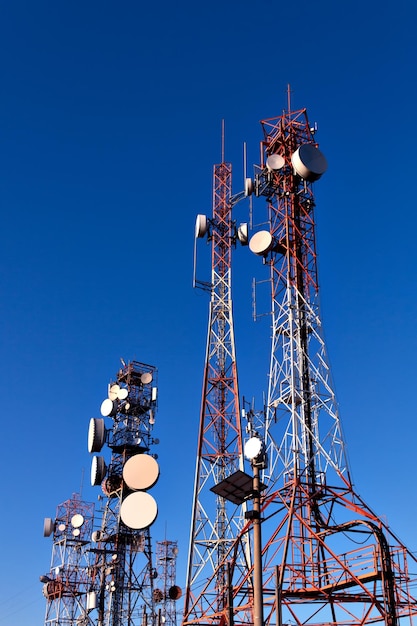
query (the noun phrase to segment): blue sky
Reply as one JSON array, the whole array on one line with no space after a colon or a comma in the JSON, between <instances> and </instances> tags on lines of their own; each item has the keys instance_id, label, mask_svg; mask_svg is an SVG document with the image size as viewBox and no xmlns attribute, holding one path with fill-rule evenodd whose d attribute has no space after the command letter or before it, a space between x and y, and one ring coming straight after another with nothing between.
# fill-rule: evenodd
<instances>
[{"instance_id":1,"label":"blue sky","mask_svg":"<svg viewBox=\"0 0 417 626\"><path fill-rule=\"evenodd\" d=\"M155 433L160 439L161 477L156 489L159 511L153 538L179 541L178 584L183 586L208 313L208 297L192 290L193 234L196 213L211 213L212 166L220 160L221 119L226 123L226 159L234 164L234 193L243 189L242 144L247 141L249 163L258 161L261 119L279 115L286 104L286 87L291 84L294 109L306 106L311 120L319 123L318 141L330 165L327 174L315 185L319 270L324 327L356 488L368 504L388 519L391 527L412 550L417 549L415 526L417 503L414 493L416 430L415 393L417 338L415 171L417 130L415 120L417 47L415 33L417 11L413 2L316 2L278 3L273 0L207 3L79 2L13 1L0 7L0 198L2 231L0 253L0 379L3 385L2 460L4 487L0 524L3 562L0 575L0 622L21 626L43 623L45 607L38 576L49 569L52 541L43 537L43 517L54 517L56 506L81 489L86 500L95 500L98 492L89 487L90 460L86 444L89 419L96 416L122 356L158 366L160 401ZM242 394L260 400L266 387L269 330L267 321L251 322L251 279L263 277L261 263L241 248L234 255L236 341ZM199 276L209 276L208 259L199 240ZM247 219L248 206L244 202L235 209L238 222Z\"/></svg>"}]
</instances>

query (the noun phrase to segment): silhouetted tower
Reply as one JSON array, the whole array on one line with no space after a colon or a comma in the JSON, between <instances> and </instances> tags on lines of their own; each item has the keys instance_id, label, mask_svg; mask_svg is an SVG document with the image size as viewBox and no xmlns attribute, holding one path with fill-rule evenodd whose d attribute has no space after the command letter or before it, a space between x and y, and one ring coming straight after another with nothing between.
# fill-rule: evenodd
<instances>
[{"instance_id":1,"label":"silhouetted tower","mask_svg":"<svg viewBox=\"0 0 417 626\"><path fill-rule=\"evenodd\" d=\"M94 619L97 626L136 626L140 624L155 625L156 615L153 591L156 572L153 562L150 528L157 516L157 504L147 490L158 480L159 470L157 462L150 452L153 445L157 440L153 439L152 432L157 404L156 368L133 360L127 365L123 362L114 382L109 385L108 396L101 405L102 418L92 418L90 422L88 444L89 452L99 452L106 442L112 453L108 466L102 456L93 456L91 475L92 485L100 485L105 497L100 528L93 533L91 551L96 555L91 570L91 588L96 594ZM104 416L112 419L112 427L107 429L104 422Z\"/></svg>"},{"instance_id":2,"label":"silhouetted tower","mask_svg":"<svg viewBox=\"0 0 417 626\"><path fill-rule=\"evenodd\" d=\"M249 243L251 251L260 256L269 272L272 308L272 338L268 393L265 420L261 429L267 455L262 475L266 488L261 497L262 543L262 603L266 624L335 625L350 626L377 623L396 626L417 613L417 603L410 590L416 583L417 564L414 557L354 492L345 455L343 439L323 337L320 317L314 213L315 205L312 184L326 171L326 161L315 140L315 127L310 124L305 110L292 111L288 102L288 110L278 117L262 121L261 164L255 168L255 177L247 186L255 195L266 198L269 228L254 234ZM253 601L248 585L254 572L250 569L233 587L234 622L245 623L248 602Z\"/></svg>"},{"instance_id":3,"label":"silhouetted tower","mask_svg":"<svg viewBox=\"0 0 417 626\"><path fill-rule=\"evenodd\" d=\"M89 568L91 561L91 556L89 550L89 544L94 522L94 504L84 502L78 494L73 494L72 498L57 506L55 519L45 517L44 526L44 537L53 536L53 543L50 570L47 574L40 576L40 580L43 584L43 593L46 599L45 626L70 626L90 624L88 617L90 594Z\"/></svg>"},{"instance_id":4,"label":"silhouetted tower","mask_svg":"<svg viewBox=\"0 0 417 626\"><path fill-rule=\"evenodd\" d=\"M182 594L181 588L176 585L176 566L178 550L176 541L163 540L156 543L156 567L157 577L155 581L154 598L158 614L158 624L161 626L176 626L177 622L177 602L180 598Z\"/></svg>"},{"instance_id":5,"label":"silhouetted tower","mask_svg":"<svg viewBox=\"0 0 417 626\"><path fill-rule=\"evenodd\" d=\"M237 470L243 469L242 438L240 426L238 387L232 307L231 280L231 252L238 236L245 244L245 234L237 230L232 217L232 206L236 199L232 198L232 165L223 161L214 167L213 194L213 214L211 220L204 215L197 215L196 238L207 237L211 245L211 283L196 283L210 290L211 295L198 441L187 577L185 595L184 624L205 621L208 615L217 623L229 604L229 585L228 556L236 535L244 524L242 508L231 503L211 490ZM243 563L243 557L239 554L235 563Z\"/></svg>"}]
</instances>

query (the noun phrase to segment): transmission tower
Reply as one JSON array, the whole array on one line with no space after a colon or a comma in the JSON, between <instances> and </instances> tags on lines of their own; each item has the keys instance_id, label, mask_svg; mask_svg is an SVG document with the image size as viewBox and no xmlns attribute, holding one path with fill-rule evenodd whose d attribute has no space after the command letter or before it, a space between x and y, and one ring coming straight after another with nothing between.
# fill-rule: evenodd
<instances>
[{"instance_id":1,"label":"transmission tower","mask_svg":"<svg viewBox=\"0 0 417 626\"><path fill-rule=\"evenodd\" d=\"M272 337L268 392L264 423L261 428L264 447L262 453L250 457L253 466L261 464L265 489L260 497L262 584L260 624L292 624L314 626L358 625L380 623L390 626L413 622L411 617L417 613L417 603L410 591L416 583L417 564L415 558L354 491L345 454L342 432L323 337L319 310L313 184L327 169L326 159L318 148L315 138L316 127L310 124L305 109L292 111L288 97L288 110L278 117L262 121L261 162L248 186L255 196L266 198L269 229L256 232L249 242L250 250L260 257L270 274ZM245 622L247 602L254 601L248 584L255 573L253 568L233 586L234 622Z\"/></svg>"},{"instance_id":2,"label":"transmission tower","mask_svg":"<svg viewBox=\"0 0 417 626\"><path fill-rule=\"evenodd\" d=\"M244 229L237 229L232 217L232 207L239 198L231 196L232 178L231 164L224 162L222 153L222 162L214 166L212 219L198 214L196 225L196 238L206 237L211 244L211 283L195 283L210 292L209 320L202 395L195 478L183 624L189 624L203 621L217 623L224 618L229 606L230 573L228 563L236 535L244 525L244 511L239 502L230 503L216 488L222 484L227 484L228 477L237 470L243 474L242 436L240 424L238 387L232 307L231 280L231 253L238 237L242 243L246 243ZM236 558L237 565L247 568L246 556L243 549Z\"/></svg>"},{"instance_id":3,"label":"transmission tower","mask_svg":"<svg viewBox=\"0 0 417 626\"><path fill-rule=\"evenodd\" d=\"M175 613L171 604L181 596L181 589L173 584L168 588L164 616L155 606L159 601L153 584L159 573L153 564L153 551L150 528L157 516L157 503L148 492L158 480L159 468L156 458L151 452L153 446L160 442L152 436L157 406L156 368L136 361L127 364L122 360L122 367L108 387L108 396L101 404L101 418L91 418L88 432L88 448L91 453L100 452L105 444L111 449L111 457L108 465L102 456L93 455L91 474L91 486L101 486L103 494L99 496L101 507L95 513L94 505L83 502L77 494L57 508L56 519L46 518L44 522L44 536L53 536L53 547L50 572L40 577L47 602L45 625L90 626L161 626L169 612L171 626L175 626ZM174 560L165 573L171 575L175 568ZM112 425L108 428L105 423L105 417L112 419ZM169 555L174 559L175 551L173 547Z\"/></svg>"},{"instance_id":4,"label":"transmission tower","mask_svg":"<svg viewBox=\"0 0 417 626\"><path fill-rule=\"evenodd\" d=\"M177 622L177 600L181 597L182 593L181 588L176 585L176 565L178 550L176 541L163 540L156 543L156 565L157 577L155 581L154 598L158 611L158 626L176 626Z\"/></svg>"},{"instance_id":5,"label":"transmission tower","mask_svg":"<svg viewBox=\"0 0 417 626\"><path fill-rule=\"evenodd\" d=\"M100 485L105 497L100 528L93 533L91 551L96 555L91 570L91 588L96 594L96 626L135 626L145 623L152 626L156 623L156 616L153 592L153 584L156 573L153 563L152 545L150 531L157 514L156 502L147 490L155 484L159 475L159 468L156 460L150 453L153 444L157 442L152 435L157 403L156 368L136 361L125 364L122 360L122 366L113 382L109 384L107 397L101 405L102 418L92 418L89 425L88 444L90 453L99 452L106 442L111 451L110 461L107 465L103 457L94 455L92 463L91 478L92 485ZM104 417L112 418L112 428L106 429Z\"/></svg>"},{"instance_id":6,"label":"transmission tower","mask_svg":"<svg viewBox=\"0 0 417 626\"><path fill-rule=\"evenodd\" d=\"M90 597L90 584L88 576L91 557L88 549L94 521L94 504L82 501L80 494L73 494L72 498L59 505L56 510L56 519L44 518L44 537L52 536L53 542L50 570L47 574L40 576L40 580L43 584L43 593L46 599L45 626L61 626L85 625L90 624L88 617Z\"/></svg>"}]
</instances>

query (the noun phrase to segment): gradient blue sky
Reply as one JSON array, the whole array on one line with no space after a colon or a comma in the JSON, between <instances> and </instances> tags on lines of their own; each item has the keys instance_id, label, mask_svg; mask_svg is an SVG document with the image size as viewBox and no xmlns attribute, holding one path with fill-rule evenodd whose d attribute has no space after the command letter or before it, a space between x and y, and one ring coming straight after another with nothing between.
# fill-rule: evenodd
<instances>
[{"instance_id":1,"label":"gradient blue sky","mask_svg":"<svg viewBox=\"0 0 417 626\"><path fill-rule=\"evenodd\" d=\"M1 240L0 255L1 325L0 378L3 390L2 442L3 492L1 524L0 622L17 626L42 625L46 606L37 577L49 569L52 541L43 537L43 517L54 517L56 506L83 488L83 498L94 501L98 492L89 487L90 460L86 444L89 419L96 415L122 357L156 365L159 370L159 410L154 434L160 438L161 478L156 489L160 513L153 532L153 538L179 540L178 583L183 586L207 324L208 297L191 289L195 214L211 212L212 166L220 160L221 119L226 122L226 159L234 164L234 193L242 190L242 144L247 141L249 163L258 162L261 119L279 115L286 104L286 85L291 84L294 109L305 107L319 126L318 141L329 162L328 172L316 185L319 268L324 326L356 489L413 551L417 548L415 483L417 342L416 249L416 24L417 10L412 0L383 3L363 0L280 3L273 1L180 2L15 0L0 6L0 172ZM241 248L234 255L234 301L241 394L262 400L268 366L269 330L267 321L251 322L251 279L264 277L261 263ZM209 277L208 256L199 250L199 277ZM248 206L244 202L235 209L238 222L247 219Z\"/></svg>"}]
</instances>

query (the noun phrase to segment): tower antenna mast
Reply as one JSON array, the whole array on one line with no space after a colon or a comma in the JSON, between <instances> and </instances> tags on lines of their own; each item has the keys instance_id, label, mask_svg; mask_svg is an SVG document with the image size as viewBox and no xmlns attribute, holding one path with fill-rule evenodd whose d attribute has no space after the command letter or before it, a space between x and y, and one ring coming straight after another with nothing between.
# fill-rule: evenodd
<instances>
[{"instance_id":1,"label":"tower antenna mast","mask_svg":"<svg viewBox=\"0 0 417 626\"><path fill-rule=\"evenodd\" d=\"M211 244L211 276L208 330L200 416L190 538L183 624L195 624L201 622L218 624L219 620L228 621L231 609L230 598L230 575L228 559L236 537L244 525L244 507L239 504L231 503L212 489L236 471L243 471L242 436L240 422L239 400L231 290L231 252L238 236L232 216L232 165L224 161L224 121L222 127L222 162L214 166L213 183L213 213L210 219L203 215L197 215L196 238L207 237ZM245 558L240 552L235 562L241 564Z\"/></svg>"},{"instance_id":2,"label":"tower antenna mast","mask_svg":"<svg viewBox=\"0 0 417 626\"><path fill-rule=\"evenodd\" d=\"M268 269L271 289L271 317L272 333L268 391L263 435L268 461L262 477L267 487L262 496L262 526L263 600L265 611L265 624L296 624L301 626L338 625L360 626L373 623L397 626L417 614L417 601L411 594L417 567L416 559L354 491L346 457L340 421L323 336L319 310L313 184L326 171L327 163L315 140L316 126L310 126L306 110L289 111L280 116L262 121L261 164L255 168L255 195L266 198L269 230L261 230L252 236L249 246ZM247 579L243 577L232 591L236 599ZM235 623L244 621L235 600Z\"/></svg>"}]
</instances>

